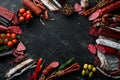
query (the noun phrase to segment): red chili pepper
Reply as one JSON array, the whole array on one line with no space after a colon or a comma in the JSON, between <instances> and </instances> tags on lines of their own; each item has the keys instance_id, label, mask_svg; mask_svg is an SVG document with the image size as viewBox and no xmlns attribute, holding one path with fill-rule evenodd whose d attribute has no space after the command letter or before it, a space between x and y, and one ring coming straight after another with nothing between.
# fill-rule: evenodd
<instances>
[{"instance_id":1,"label":"red chili pepper","mask_svg":"<svg viewBox=\"0 0 120 80\"><path fill-rule=\"evenodd\" d=\"M37 63L36 66L35 72L33 74L28 80L34 80L32 79L37 80L37 75L40 71L42 69L43 63L42 65L43 60L44 59L40 58Z\"/></svg>"},{"instance_id":2,"label":"red chili pepper","mask_svg":"<svg viewBox=\"0 0 120 80\"><path fill-rule=\"evenodd\" d=\"M37 80L37 75L39 71L40 66L42 63L43 59L41 58L40 58L37 63L36 68L34 75L34 80Z\"/></svg>"},{"instance_id":3,"label":"red chili pepper","mask_svg":"<svg viewBox=\"0 0 120 80\"><path fill-rule=\"evenodd\" d=\"M43 61L43 60L44 59L40 58L37 63L35 73L38 73L39 68Z\"/></svg>"}]
</instances>

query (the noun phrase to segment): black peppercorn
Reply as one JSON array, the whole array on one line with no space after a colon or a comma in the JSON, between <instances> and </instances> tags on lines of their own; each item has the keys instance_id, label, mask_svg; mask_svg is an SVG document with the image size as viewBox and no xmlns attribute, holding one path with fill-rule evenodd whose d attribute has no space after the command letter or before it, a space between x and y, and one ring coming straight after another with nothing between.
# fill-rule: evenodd
<instances>
[{"instance_id":1,"label":"black peppercorn","mask_svg":"<svg viewBox=\"0 0 120 80\"><path fill-rule=\"evenodd\" d=\"M74 10L72 5L68 4L64 4L61 11L62 11L63 14L68 16L72 14L73 14Z\"/></svg>"}]
</instances>

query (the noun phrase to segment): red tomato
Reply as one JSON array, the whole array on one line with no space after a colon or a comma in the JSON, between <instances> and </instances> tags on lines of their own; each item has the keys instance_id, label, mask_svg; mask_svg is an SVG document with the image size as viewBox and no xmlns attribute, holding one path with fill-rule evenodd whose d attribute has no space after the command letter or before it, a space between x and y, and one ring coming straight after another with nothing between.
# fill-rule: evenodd
<instances>
[{"instance_id":1,"label":"red tomato","mask_svg":"<svg viewBox=\"0 0 120 80\"><path fill-rule=\"evenodd\" d=\"M18 13L18 17L22 16L20 15L22 14Z\"/></svg>"},{"instance_id":2,"label":"red tomato","mask_svg":"<svg viewBox=\"0 0 120 80\"><path fill-rule=\"evenodd\" d=\"M8 41L9 41L6 37L4 40L5 45Z\"/></svg>"},{"instance_id":3,"label":"red tomato","mask_svg":"<svg viewBox=\"0 0 120 80\"><path fill-rule=\"evenodd\" d=\"M20 16L19 19L20 22L24 22L25 20L26 19L22 16Z\"/></svg>"},{"instance_id":4,"label":"red tomato","mask_svg":"<svg viewBox=\"0 0 120 80\"><path fill-rule=\"evenodd\" d=\"M22 14L26 12L26 9L24 8L20 8L19 11L20 14Z\"/></svg>"},{"instance_id":5,"label":"red tomato","mask_svg":"<svg viewBox=\"0 0 120 80\"><path fill-rule=\"evenodd\" d=\"M27 10L26 13L31 14L30 10Z\"/></svg>"},{"instance_id":6,"label":"red tomato","mask_svg":"<svg viewBox=\"0 0 120 80\"><path fill-rule=\"evenodd\" d=\"M12 47L13 45L12 41L8 41L7 44L7 46Z\"/></svg>"},{"instance_id":7,"label":"red tomato","mask_svg":"<svg viewBox=\"0 0 120 80\"><path fill-rule=\"evenodd\" d=\"M3 40L6 36L4 33L1 33L0 35Z\"/></svg>"},{"instance_id":8,"label":"red tomato","mask_svg":"<svg viewBox=\"0 0 120 80\"><path fill-rule=\"evenodd\" d=\"M16 38L17 35L14 33L12 33L11 36L11 38L14 38L12 39Z\"/></svg>"},{"instance_id":9,"label":"red tomato","mask_svg":"<svg viewBox=\"0 0 120 80\"><path fill-rule=\"evenodd\" d=\"M11 36L10 32L9 34L8 32L6 35L7 38L10 38Z\"/></svg>"},{"instance_id":10,"label":"red tomato","mask_svg":"<svg viewBox=\"0 0 120 80\"><path fill-rule=\"evenodd\" d=\"M27 14L25 18L28 22L31 18L31 14Z\"/></svg>"},{"instance_id":11,"label":"red tomato","mask_svg":"<svg viewBox=\"0 0 120 80\"><path fill-rule=\"evenodd\" d=\"M26 13L27 12L23 13L23 17L24 17L28 14Z\"/></svg>"},{"instance_id":12,"label":"red tomato","mask_svg":"<svg viewBox=\"0 0 120 80\"><path fill-rule=\"evenodd\" d=\"M17 43L17 39L13 39L12 41L14 45L15 44Z\"/></svg>"}]
</instances>

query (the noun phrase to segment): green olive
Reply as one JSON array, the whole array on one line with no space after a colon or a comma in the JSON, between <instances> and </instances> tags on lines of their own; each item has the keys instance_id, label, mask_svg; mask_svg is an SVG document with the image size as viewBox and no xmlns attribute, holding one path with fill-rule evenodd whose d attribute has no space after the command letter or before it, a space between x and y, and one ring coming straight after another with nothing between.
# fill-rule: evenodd
<instances>
[{"instance_id":1,"label":"green olive","mask_svg":"<svg viewBox=\"0 0 120 80\"><path fill-rule=\"evenodd\" d=\"M87 76L88 74L89 76L89 70L87 69L85 71Z\"/></svg>"},{"instance_id":2,"label":"green olive","mask_svg":"<svg viewBox=\"0 0 120 80\"><path fill-rule=\"evenodd\" d=\"M93 72L91 71L89 74L89 78L91 78L93 76Z\"/></svg>"},{"instance_id":3,"label":"green olive","mask_svg":"<svg viewBox=\"0 0 120 80\"><path fill-rule=\"evenodd\" d=\"M96 68L94 66L92 69L93 72L96 72Z\"/></svg>"},{"instance_id":4,"label":"green olive","mask_svg":"<svg viewBox=\"0 0 120 80\"><path fill-rule=\"evenodd\" d=\"M90 63L88 66L89 71L90 69L91 71L93 67Z\"/></svg>"},{"instance_id":5,"label":"green olive","mask_svg":"<svg viewBox=\"0 0 120 80\"><path fill-rule=\"evenodd\" d=\"M85 76L86 74L85 70L82 70L82 76Z\"/></svg>"},{"instance_id":6,"label":"green olive","mask_svg":"<svg viewBox=\"0 0 120 80\"><path fill-rule=\"evenodd\" d=\"M83 68L86 69L88 68L88 64L84 64Z\"/></svg>"}]
</instances>

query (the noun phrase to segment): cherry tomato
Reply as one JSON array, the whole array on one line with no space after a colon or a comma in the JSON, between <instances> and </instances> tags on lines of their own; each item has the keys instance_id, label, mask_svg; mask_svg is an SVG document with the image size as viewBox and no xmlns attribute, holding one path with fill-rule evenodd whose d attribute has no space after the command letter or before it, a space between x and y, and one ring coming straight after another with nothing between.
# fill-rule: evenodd
<instances>
[{"instance_id":1,"label":"cherry tomato","mask_svg":"<svg viewBox=\"0 0 120 80\"><path fill-rule=\"evenodd\" d=\"M28 14L26 13L27 12L23 13L23 17L24 17Z\"/></svg>"},{"instance_id":2,"label":"cherry tomato","mask_svg":"<svg viewBox=\"0 0 120 80\"><path fill-rule=\"evenodd\" d=\"M4 39L6 35L3 33L0 34L0 35L2 39Z\"/></svg>"},{"instance_id":3,"label":"cherry tomato","mask_svg":"<svg viewBox=\"0 0 120 80\"><path fill-rule=\"evenodd\" d=\"M17 43L17 39L13 39L12 41L14 45L15 44Z\"/></svg>"},{"instance_id":4,"label":"cherry tomato","mask_svg":"<svg viewBox=\"0 0 120 80\"><path fill-rule=\"evenodd\" d=\"M3 40L1 38L0 40L0 44L3 44Z\"/></svg>"},{"instance_id":5,"label":"cherry tomato","mask_svg":"<svg viewBox=\"0 0 120 80\"><path fill-rule=\"evenodd\" d=\"M26 13L31 14L30 10L27 10Z\"/></svg>"},{"instance_id":6,"label":"cherry tomato","mask_svg":"<svg viewBox=\"0 0 120 80\"><path fill-rule=\"evenodd\" d=\"M20 16L19 19L20 22L24 22L25 20L26 19L22 16Z\"/></svg>"},{"instance_id":7,"label":"cherry tomato","mask_svg":"<svg viewBox=\"0 0 120 80\"><path fill-rule=\"evenodd\" d=\"M20 10L19 8L19 13L22 14L26 12L26 9L25 8L21 8Z\"/></svg>"},{"instance_id":8,"label":"cherry tomato","mask_svg":"<svg viewBox=\"0 0 120 80\"><path fill-rule=\"evenodd\" d=\"M12 47L13 45L12 41L8 41L7 44L7 46Z\"/></svg>"},{"instance_id":9,"label":"cherry tomato","mask_svg":"<svg viewBox=\"0 0 120 80\"><path fill-rule=\"evenodd\" d=\"M25 18L28 22L31 18L31 14L27 14Z\"/></svg>"},{"instance_id":10,"label":"cherry tomato","mask_svg":"<svg viewBox=\"0 0 120 80\"><path fill-rule=\"evenodd\" d=\"M10 32L9 34L8 32L6 35L7 38L10 38L11 36Z\"/></svg>"},{"instance_id":11,"label":"cherry tomato","mask_svg":"<svg viewBox=\"0 0 120 80\"><path fill-rule=\"evenodd\" d=\"M9 41L8 38L5 38L4 41L5 44Z\"/></svg>"},{"instance_id":12,"label":"cherry tomato","mask_svg":"<svg viewBox=\"0 0 120 80\"><path fill-rule=\"evenodd\" d=\"M12 39L16 38L17 35L14 33L12 33L11 36L11 38L14 38Z\"/></svg>"},{"instance_id":13,"label":"cherry tomato","mask_svg":"<svg viewBox=\"0 0 120 80\"><path fill-rule=\"evenodd\" d=\"M18 17L22 16L20 15L22 14L18 13Z\"/></svg>"}]
</instances>

